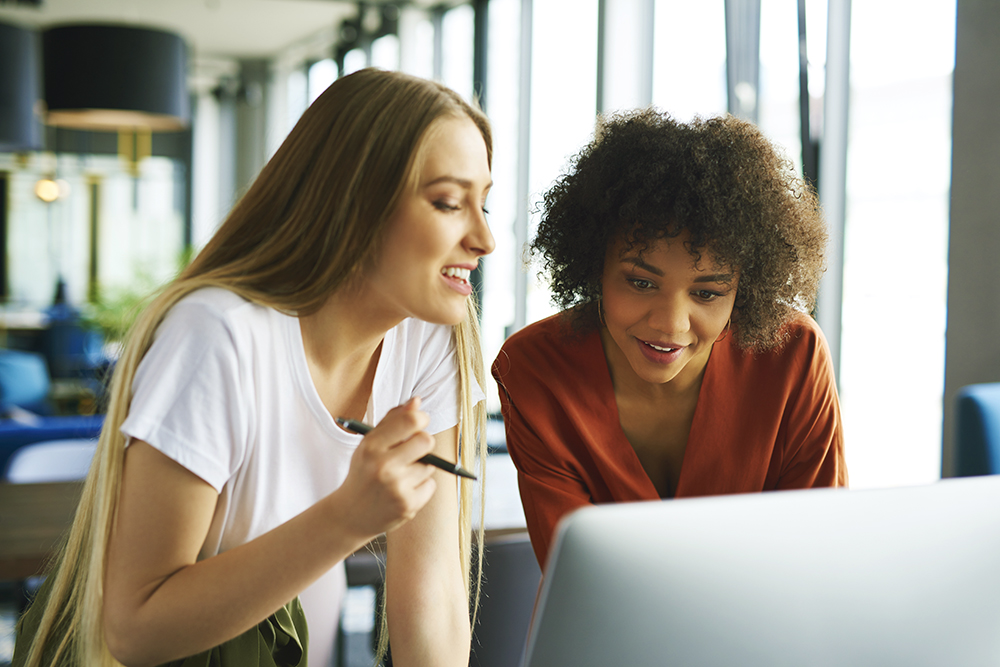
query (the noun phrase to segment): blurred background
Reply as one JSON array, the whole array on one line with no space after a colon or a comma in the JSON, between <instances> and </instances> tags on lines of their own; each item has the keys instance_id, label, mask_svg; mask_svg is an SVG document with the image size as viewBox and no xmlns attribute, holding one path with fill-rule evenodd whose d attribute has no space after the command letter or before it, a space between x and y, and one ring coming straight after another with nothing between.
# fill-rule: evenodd
<instances>
[{"instance_id":1,"label":"blurred background","mask_svg":"<svg viewBox=\"0 0 1000 667\"><path fill-rule=\"evenodd\" d=\"M494 186L487 205L497 246L477 273L487 366L511 332L555 311L536 266L525 265L523 248L534 232L541 196L592 134L598 114L653 104L682 120L731 113L756 122L818 190L831 230L830 262L816 315L830 343L838 374L852 487L863 488L926 483L954 474L952 401L959 386L1000 379L1000 301L996 271L1000 234L995 220L998 136L992 117L998 99L996 29L1000 24L1000 6L987 0L597 0L505 0L378 2L324 0L0 0L0 352L27 353L45 360L45 375L35 393L19 401L0 386L6 418L100 416L103 374L114 362L123 325L144 296L175 274L208 239L311 101L336 78L370 65L440 80L483 106L494 124ZM487 388L491 413L499 409L495 385Z\"/></svg>"},{"instance_id":2,"label":"blurred background","mask_svg":"<svg viewBox=\"0 0 1000 667\"><path fill-rule=\"evenodd\" d=\"M535 267L524 267L521 247L531 236L541 195L592 133L597 113L654 104L683 120L729 112L754 120L820 189L835 241L819 316L838 362L852 484L857 487L926 482L941 475L953 81L956 35L956 0L928 0L917 7L901 0L700 0L478 0L474 2L346 2L319 0L8 0L0 3L0 23L33 31L36 52L53 27L80 24L130 25L171 33L181 39L185 55L183 113L174 130L160 131L129 124L86 129L70 124L40 124L24 145L0 144L0 288L8 346L29 347L57 299L79 314L110 346L88 337L82 365L101 364L114 355L115 321L147 291L170 277L208 238L307 106L334 78L368 65L439 79L469 98L477 96L495 125L494 189L488 206L498 250L484 261L480 278L487 362L491 361L507 334L554 311ZM136 55L109 56L95 76L111 81ZM920 312L919 336L899 332L890 314ZM143 85L169 86L151 68ZM37 102L64 78L37 86ZM489 388L492 410L498 407L495 388ZM71 397L74 389L61 383L58 390Z\"/></svg>"}]
</instances>

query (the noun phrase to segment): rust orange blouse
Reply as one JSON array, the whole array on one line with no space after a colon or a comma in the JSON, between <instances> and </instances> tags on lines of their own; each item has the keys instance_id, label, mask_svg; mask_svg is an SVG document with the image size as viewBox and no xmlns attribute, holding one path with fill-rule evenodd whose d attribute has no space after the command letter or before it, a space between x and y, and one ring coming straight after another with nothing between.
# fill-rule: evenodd
<instances>
[{"instance_id":1,"label":"rust orange blouse","mask_svg":"<svg viewBox=\"0 0 1000 667\"><path fill-rule=\"evenodd\" d=\"M491 370L498 382L508 449L518 472L519 487L530 536L539 563L544 567L556 526L561 516L582 505L659 499L658 493L621 429L612 383L598 332L574 334L561 313L524 328L506 341ZM814 320L804 315L791 322L788 342L780 349L758 354L743 353L729 336L716 343L707 364L677 486L675 498L844 485L848 484L839 404L828 347Z\"/></svg>"}]
</instances>

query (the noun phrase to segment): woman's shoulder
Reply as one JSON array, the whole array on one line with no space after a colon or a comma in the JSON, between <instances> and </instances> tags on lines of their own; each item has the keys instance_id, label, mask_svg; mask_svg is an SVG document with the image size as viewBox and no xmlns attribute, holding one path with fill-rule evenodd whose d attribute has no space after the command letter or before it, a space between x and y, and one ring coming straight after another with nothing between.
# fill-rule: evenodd
<instances>
[{"instance_id":1,"label":"woman's shoulder","mask_svg":"<svg viewBox=\"0 0 1000 667\"><path fill-rule=\"evenodd\" d=\"M274 309L251 301L232 291L221 287L205 287L193 291L181 298L170 310L166 319L175 318L217 320L221 322L239 322L246 325L249 320L263 320L282 315Z\"/></svg>"},{"instance_id":2,"label":"woman's shoulder","mask_svg":"<svg viewBox=\"0 0 1000 667\"><path fill-rule=\"evenodd\" d=\"M808 314L796 311L792 317L786 322L783 329L784 337L784 344L777 350L786 354L801 354L813 350L820 350L828 354L827 343L824 334L815 319Z\"/></svg>"},{"instance_id":3,"label":"woman's shoulder","mask_svg":"<svg viewBox=\"0 0 1000 667\"><path fill-rule=\"evenodd\" d=\"M576 376L587 376L594 370L607 369L598 329L580 324L575 311L564 311L533 323L513 334L506 340L493 366L493 373L499 379L509 379L517 376L528 375L553 381L557 378L570 378Z\"/></svg>"},{"instance_id":4,"label":"woman's shoulder","mask_svg":"<svg viewBox=\"0 0 1000 667\"><path fill-rule=\"evenodd\" d=\"M732 342L730 354L724 355L729 361L725 366L730 367L734 377L744 381L752 378L759 383L786 383L802 381L830 365L830 352L825 338L818 324L809 314L797 312L783 325L781 343L770 349L762 351L751 351L741 350Z\"/></svg>"},{"instance_id":5,"label":"woman's shoulder","mask_svg":"<svg viewBox=\"0 0 1000 667\"><path fill-rule=\"evenodd\" d=\"M283 340L285 328L285 320L289 317L269 307L252 302L227 289L215 287L208 287L196 290L186 295L172 306L157 329L156 340L169 339L175 343L184 339L192 339L204 346L222 345L226 346L267 348L278 342L279 336ZM260 344L251 344L255 339Z\"/></svg>"},{"instance_id":6,"label":"woman's shoulder","mask_svg":"<svg viewBox=\"0 0 1000 667\"><path fill-rule=\"evenodd\" d=\"M572 347L584 344L598 333L596 327L588 326L580 312L576 309L569 309L529 324L508 337L504 344L504 349L528 349L539 346Z\"/></svg>"},{"instance_id":7,"label":"woman's shoulder","mask_svg":"<svg viewBox=\"0 0 1000 667\"><path fill-rule=\"evenodd\" d=\"M205 287L194 290L182 297L172 308L170 312L187 310L200 312L206 314L211 314L222 317L248 307L251 311L265 308L257 304L254 304L233 291L220 287Z\"/></svg>"}]
</instances>

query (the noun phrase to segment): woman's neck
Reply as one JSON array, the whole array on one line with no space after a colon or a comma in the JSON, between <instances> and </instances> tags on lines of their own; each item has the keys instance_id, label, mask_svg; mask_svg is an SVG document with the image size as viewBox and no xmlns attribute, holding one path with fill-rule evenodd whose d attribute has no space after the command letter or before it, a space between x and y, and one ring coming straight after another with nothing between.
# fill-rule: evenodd
<instances>
[{"instance_id":1,"label":"woman's neck","mask_svg":"<svg viewBox=\"0 0 1000 667\"><path fill-rule=\"evenodd\" d=\"M316 312L299 318L305 356L312 381L323 402L333 417L362 419L369 399L384 337L387 331L397 325L400 320L379 312L368 303L360 293L343 290L335 294Z\"/></svg>"}]
</instances>

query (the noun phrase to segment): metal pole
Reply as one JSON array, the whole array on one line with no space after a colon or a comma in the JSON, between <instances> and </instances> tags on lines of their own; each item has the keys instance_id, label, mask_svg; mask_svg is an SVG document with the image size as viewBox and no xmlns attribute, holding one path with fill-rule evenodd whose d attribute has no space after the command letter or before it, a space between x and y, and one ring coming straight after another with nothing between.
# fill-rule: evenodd
<instances>
[{"instance_id":1,"label":"metal pole","mask_svg":"<svg viewBox=\"0 0 1000 667\"><path fill-rule=\"evenodd\" d=\"M806 10L806 0L798 0L799 69L800 107L800 125L803 167L803 175L806 181L812 183L814 187L818 188L819 181L818 174L818 147L812 136L811 122L811 101L808 82L808 64Z\"/></svg>"},{"instance_id":2,"label":"metal pole","mask_svg":"<svg viewBox=\"0 0 1000 667\"><path fill-rule=\"evenodd\" d=\"M817 309L817 318L829 344L835 373L839 384L840 370L843 286L844 237L846 204L846 164L848 133L851 0L830 0L828 8L828 27L825 95L824 104L824 132L820 157L819 171L822 175L819 194L829 229L828 268L821 283Z\"/></svg>"},{"instance_id":3,"label":"metal pole","mask_svg":"<svg viewBox=\"0 0 1000 667\"><path fill-rule=\"evenodd\" d=\"M523 250L527 242L530 150L531 102L532 37L533 17L533 0L521 0L520 60L519 64L520 74L518 137L517 198L517 215L514 224L515 247L518 251L515 257L515 317L512 330L507 335L524 327L527 322L527 275L522 260Z\"/></svg>"}]
</instances>

